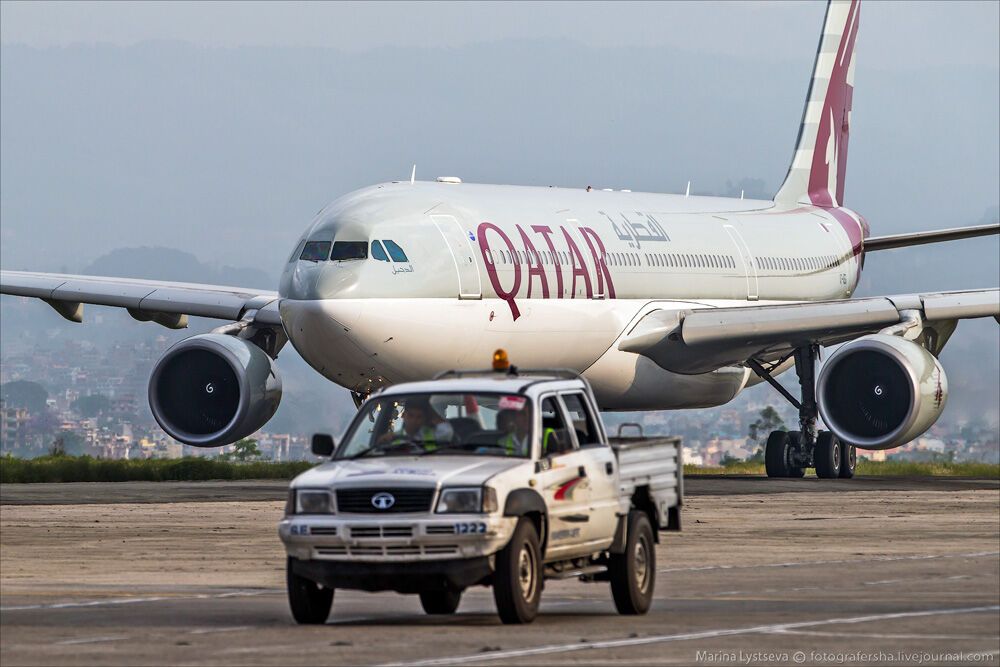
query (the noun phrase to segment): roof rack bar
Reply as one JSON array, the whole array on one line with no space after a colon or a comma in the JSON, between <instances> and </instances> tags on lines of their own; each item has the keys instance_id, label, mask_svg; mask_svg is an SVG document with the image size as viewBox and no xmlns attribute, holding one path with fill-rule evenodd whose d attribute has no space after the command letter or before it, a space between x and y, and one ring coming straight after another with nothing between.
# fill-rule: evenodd
<instances>
[{"instance_id":1,"label":"roof rack bar","mask_svg":"<svg viewBox=\"0 0 1000 667\"><path fill-rule=\"evenodd\" d=\"M511 377L545 375L560 377L568 379L576 379L581 377L579 373L569 368L538 368L524 369L512 366L510 371L498 371L491 369L465 370L452 369L438 373L431 379L436 380L452 377L456 378L477 376L498 377Z\"/></svg>"}]
</instances>

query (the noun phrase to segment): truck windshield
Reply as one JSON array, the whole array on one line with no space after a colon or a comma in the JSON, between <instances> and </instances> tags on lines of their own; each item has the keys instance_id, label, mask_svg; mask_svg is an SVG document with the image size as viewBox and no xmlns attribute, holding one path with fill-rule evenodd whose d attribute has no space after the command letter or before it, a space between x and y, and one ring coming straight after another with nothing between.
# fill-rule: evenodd
<instances>
[{"instance_id":1,"label":"truck windshield","mask_svg":"<svg viewBox=\"0 0 1000 667\"><path fill-rule=\"evenodd\" d=\"M531 454L533 421L530 401L526 397L496 393L424 393L387 396L368 402L356 417L336 454L335 459L407 455L477 455L528 458Z\"/></svg>"}]
</instances>

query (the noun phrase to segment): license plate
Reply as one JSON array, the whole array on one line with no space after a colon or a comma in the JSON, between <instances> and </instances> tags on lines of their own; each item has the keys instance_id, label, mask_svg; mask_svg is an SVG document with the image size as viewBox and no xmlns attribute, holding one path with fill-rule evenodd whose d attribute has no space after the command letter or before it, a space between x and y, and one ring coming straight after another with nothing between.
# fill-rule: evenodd
<instances>
[{"instance_id":1,"label":"license plate","mask_svg":"<svg viewBox=\"0 0 1000 667\"><path fill-rule=\"evenodd\" d=\"M486 534L486 524L482 522L472 522L468 523L455 523L455 533L460 535L467 534Z\"/></svg>"}]
</instances>

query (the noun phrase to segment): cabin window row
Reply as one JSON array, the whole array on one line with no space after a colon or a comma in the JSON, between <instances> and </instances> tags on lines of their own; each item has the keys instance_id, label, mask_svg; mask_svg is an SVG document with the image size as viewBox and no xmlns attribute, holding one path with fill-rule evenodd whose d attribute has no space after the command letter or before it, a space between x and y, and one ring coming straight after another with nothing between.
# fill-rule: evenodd
<instances>
[{"instance_id":1,"label":"cabin window row","mask_svg":"<svg viewBox=\"0 0 1000 667\"><path fill-rule=\"evenodd\" d=\"M826 255L824 256L817 256L800 258L788 257L757 257L756 262L757 268L763 270L794 271L798 271L821 270L833 268L837 265L837 258L834 256Z\"/></svg>"},{"instance_id":2,"label":"cabin window row","mask_svg":"<svg viewBox=\"0 0 1000 667\"><path fill-rule=\"evenodd\" d=\"M635 267L646 266L672 268L709 268L736 269L735 259L730 255L675 253L646 253L642 254L631 252L606 252L599 258L603 265L621 267ZM576 266L575 256L565 251L494 250L490 249L486 257L490 263L502 265L511 264L532 264Z\"/></svg>"}]
</instances>

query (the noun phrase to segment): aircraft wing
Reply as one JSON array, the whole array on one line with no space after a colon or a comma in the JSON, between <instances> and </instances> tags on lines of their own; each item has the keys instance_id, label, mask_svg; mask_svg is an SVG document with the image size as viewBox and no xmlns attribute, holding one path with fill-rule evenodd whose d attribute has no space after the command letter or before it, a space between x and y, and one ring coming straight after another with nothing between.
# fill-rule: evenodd
<instances>
[{"instance_id":1,"label":"aircraft wing","mask_svg":"<svg viewBox=\"0 0 1000 667\"><path fill-rule=\"evenodd\" d=\"M760 306L685 310L655 310L644 316L618 344L620 350L646 356L665 369L682 374L695 374L743 363L750 359L773 361L785 357L796 348L806 344L834 345L901 323L908 316L916 314L926 323L950 323L940 328L950 334L949 324L960 319L995 317L1000 323L1000 288L965 291L919 294Z\"/></svg>"},{"instance_id":2,"label":"aircraft wing","mask_svg":"<svg viewBox=\"0 0 1000 667\"><path fill-rule=\"evenodd\" d=\"M170 328L183 328L187 326L187 316L193 316L238 321L252 313L255 324L281 326L281 321L277 308L278 296L276 292L189 283L75 275L11 271L0 271L0 294L39 298L50 305L65 318L80 323L83 317L83 303L124 308L138 321L153 321Z\"/></svg>"}]
</instances>

